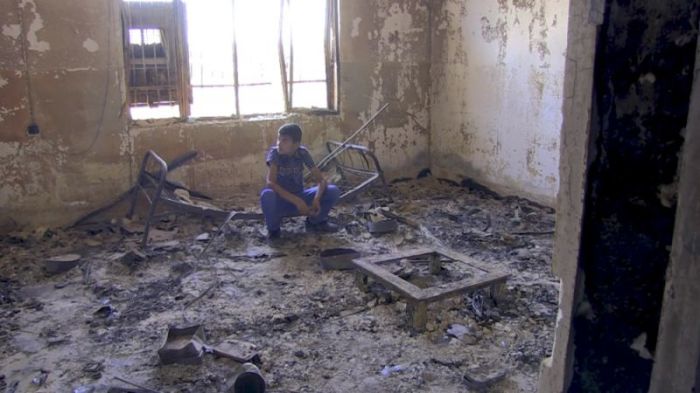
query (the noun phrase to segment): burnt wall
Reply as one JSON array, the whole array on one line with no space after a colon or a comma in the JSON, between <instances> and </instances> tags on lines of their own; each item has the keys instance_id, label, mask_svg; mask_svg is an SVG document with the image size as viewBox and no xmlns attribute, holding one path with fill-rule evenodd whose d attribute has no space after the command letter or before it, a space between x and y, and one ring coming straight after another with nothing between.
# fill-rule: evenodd
<instances>
[{"instance_id":1,"label":"burnt wall","mask_svg":"<svg viewBox=\"0 0 700 393\"><path fill-rule=\"evenodd\" d=\"M648 390L655 346L676 209L675 193L678 164L688 112L698 34L698 3L680 0L664 1L608 0L606 4L606 16L599 33L596 61L591 143L591 165L589 170L582 238L581 266L584 276L583 300L574 321L574 374L570 391L641 392Z\"/></svg>"},{"instance_id":2,"label":"burnt wall","mask_svg":"<svg viewBox=\"0 0 700 393\"><path fill-rule=\"evenodd\" d=\"M340 113L322 116L310 114L283 114L250 120L222 119L215 121L152 121L133 123L128 119L119 0L11 0L0 1L0 179L0 233L21 229L68 224L87 212L105 204L128 188L136 176L144 151L153 148L168 160L188 150L197 150L200 154L194 162L172 175L192 187L218 198L225 198L233 193L246 192L255 195L264 182L264 152L274 140L277 127L287 121L299 122L305 129L304 143L311 146L315 157L325 154L324 140L348 137L387 101L391 106L356 141L375 149L388 178L412 176L430 165L429 156L429 9L427 0L359 2L340 0L340 76ZM39 133L28 134L27 129L32 122L38 126Z\"/></svg>"}]
</instances>

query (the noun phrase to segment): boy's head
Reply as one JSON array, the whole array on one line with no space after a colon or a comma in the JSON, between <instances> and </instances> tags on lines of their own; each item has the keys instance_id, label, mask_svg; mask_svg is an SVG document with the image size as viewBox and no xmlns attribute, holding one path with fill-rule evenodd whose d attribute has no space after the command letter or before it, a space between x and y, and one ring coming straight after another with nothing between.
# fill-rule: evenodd
<instances>
[{"instance_id":1,"label":"boy's head","mask_svg":"<svg viewBox=\"0 0 700 393\"><path fill-rule=\"evenodd\" d=\"M299 146L301 142L302 135L302 131L300 126L296 124L290 123L291 124L286 124L279 128L278 133L277 145L279 153L284 154L293 154Z\"/></svg>"}]
</instances>

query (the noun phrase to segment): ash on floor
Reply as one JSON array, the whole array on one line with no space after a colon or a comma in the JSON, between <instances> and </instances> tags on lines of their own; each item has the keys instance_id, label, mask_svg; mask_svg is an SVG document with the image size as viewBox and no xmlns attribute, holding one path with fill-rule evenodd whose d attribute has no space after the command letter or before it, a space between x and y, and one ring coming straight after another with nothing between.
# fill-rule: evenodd
<instances>
[{"instance_id":1,"label":"ash on floor","mask_svg":"<svg viewBox=\"0 0 700 393\"><path fill-rule=\"evenodd\" d=\"M270 392L461 392L466 391L535 392L539 361L550 354L559 287L550 270L555 212L524 199L497 196L483 190L457 187L428 178L391 185L393 201L367 195L338 207L334 214L343 229L337 235L305 233L303 219L286 219L282 241L272 248L265 240L262 222L233 222L220 238L212 240L217 229L212 222L172 215L157 224L153 239L145 250L139 250L140 224L121 220L70 230L47 229L5 237L0 248L0 390L22 392L107 392L111 386L128 387L115 376L161 392L219 392L237 364L230 360L207 355L201 365L160 365L157 353L168 327L203 323L208 341L215 344L230 336L255 344L260 350L261 368ZM429 306L427 333L412 334L405 319L406 304L395 294L375 285L373 292L363 293L356 287L352 273L322 270L317 257L322 249L348 246L367 256L432 245L451 248L512 274L497 305L483 290ZM399 225L397 232L376 236L369 233L362 215L380 205L420 226ZM79 266L62 273L48 275L44 270L47 258L67 254L79 254ZM255 199L226 202L255 209ZM196 257L208 241L214 241L206 257Z\"/></svg>"}]
</instances>

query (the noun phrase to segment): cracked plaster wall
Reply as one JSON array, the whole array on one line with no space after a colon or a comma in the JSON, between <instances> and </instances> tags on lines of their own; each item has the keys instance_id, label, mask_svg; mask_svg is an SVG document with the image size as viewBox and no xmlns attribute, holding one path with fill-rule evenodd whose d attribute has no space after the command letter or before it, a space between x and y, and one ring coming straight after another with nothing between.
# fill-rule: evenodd
<instances>
[{"instance_id":1,"label":"cracked plaster wall","mask_svg":"<svg viewBox=\"0 0 700 393\"><path fill-rule=\"evenodd\" d=\"M122 151L114 147L120 145L120 135L126 128L125 118L120 114L123 100L123 67L117 27L118 11L115 3L104 1L84 1L62 2L45 0L0 1L0 176L3 180L0 186L0 227L10 229L15 225L38 225L64 222L69 217L123 190L129 179L128 163ZM31 110L41 133L32 137L27 134L27 127L32 121ZM100 136L92 143L98 131Z\"/></svg>"},{"instance_id":2,"label":"cracked plaster wall","mask_svg":"<svg viewBox=\"0 0 700 393\"><path fill-rule=\"evenodd\" d=\"M432 170L435 175L456 180L471 178L502 193L523 195L552 206L558 192L559 143L562 120L563 86L569 1L560 0L527 0L469 1L442 0L433 12L432 60L431 150Z\"/></svg>"},{"instance_id":3,"label":"cracked plaster wall","mask_svg":"<svg viewBox=\"0 0 700 393\"><path fill-rule=\"evenodd\" d=\"M240 122L231 120L211 122L159 123L136 126L129 124L126 106L118 2L114 0L60 2L49 0L14 0L0 2L0 174L0 231L23 227L67 224L84 213L107 202L128 188L133 181L144 152L154 148L167 160L192 148L201 153L193 164L174 173L174 177L201 191L220 197L243 190L254 192L262 186L265 169L263 151L275 141L277 126L288 121L300 122L306 131L304 141L319 159L324 153L323 141L348 136L387 101L391 107L355 142L367 144L376 151L389 178L412 176L429 165L429 29L427 0L376 1L369 4L340 0L340 114L324 116L300 115ZM30 95L40 135L29 136L25 130L31 122Z\"/></svg>"}]
</instances>

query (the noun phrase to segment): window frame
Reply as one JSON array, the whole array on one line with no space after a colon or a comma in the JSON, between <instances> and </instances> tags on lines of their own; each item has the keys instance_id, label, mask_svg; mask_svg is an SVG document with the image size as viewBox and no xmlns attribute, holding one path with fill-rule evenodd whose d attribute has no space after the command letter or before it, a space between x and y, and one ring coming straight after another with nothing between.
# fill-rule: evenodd
<instances>
[{"instance_id":1,"label":"window frame","mask_svg":"<svg viewBox=\"0 0 700 393\"><path fill-rule=\"evenodd\" d=\"M292 41L285 43L282 27L285 20L285 9L289 7L291 2L304 0L280 0L278 54L284 102L284 112L259 113L242 115L240 111L239 92L241 85L238 75L238 57L236 29L233 29L233 56L231 63L234 81L235 105L233 116L191 117L192 91L190 76L189 50L187 36L186 5L183 0L173 0L171 9L174 26L149 26L148 28L160 29L162 37L170 27L173 33L172 42L175 54L174 59L177 85L176 94L180 117L156 118L137 120L131 119L130 109L132 105L129 93L126 104L129 111L129 117L132 122L207 120L237 119L242 120L264 117L274 118L290 114L329 115L339 114L340 108L339 91L340 93L339 34L338 0L326 0L324 44L326 94L326 108L295 107L293 102L294 85L313 81L293 81L294 62ZM122 1L122 28L123 26L125 70L127 74L131 71L129 29L146 29L147 27L129 25L127 1ZM125 80L127 92L132 88L127 77ZM289 65L285 58L285 49L289 50ZM235 11L235 2L244 0L230 0Z\"/></svg>"}]
</instances>

